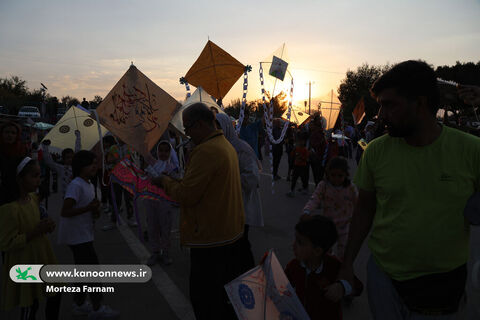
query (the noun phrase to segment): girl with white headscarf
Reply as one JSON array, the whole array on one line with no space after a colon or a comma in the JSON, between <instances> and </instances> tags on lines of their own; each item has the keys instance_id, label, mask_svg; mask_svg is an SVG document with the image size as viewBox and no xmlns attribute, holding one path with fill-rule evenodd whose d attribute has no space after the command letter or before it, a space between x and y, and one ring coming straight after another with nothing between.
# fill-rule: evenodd
<instances>
[{"instance_id":1,"label":"girl with white headscarf","mask_svg":"<svg viewBox=\"0 0 480 320\"><path fill-rule=\"evenodd\" d=\"M170 237L172 226L172 219L171 204L164 200L143 200L145 205L147 221L147 225L148 239L153 253L146 263L150 267L158 262L168 265L173 263L168 253L170 245ZM151 176L156 177L162 174L166 174L172 176L177 176L179 171L179 162L175 151L168 140L161 140L157 147L157 160L145 169Z\"/></svg>"},{"instance_id":2,"label":"girl with white headscarf","mask_svg":"<svg viewBox=\"0 0 480 320\"><path fill-rule=\"evenodd\" d=\"M260 171L261 167L254 151L248 143L238 138L231 121L228 115L219 113L216 118L222 129L225 137L232 145L236 151L238 156L241 179L242 191L246 222L244 234L244 239L248 247L250 247L250 243L248 241L248 236L249 226L263 226L264 224L261 201L259 191ZM249 263L254 265L253 254Z\"/></svg>"}]
</instances>

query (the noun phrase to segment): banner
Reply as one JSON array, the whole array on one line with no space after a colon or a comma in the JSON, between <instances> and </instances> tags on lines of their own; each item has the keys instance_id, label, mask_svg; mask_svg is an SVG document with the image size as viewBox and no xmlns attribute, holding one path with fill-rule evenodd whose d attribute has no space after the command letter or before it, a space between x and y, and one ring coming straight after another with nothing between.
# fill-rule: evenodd
<instances>
[{"instance_id":1,"label":"banner","mask_svg":"<svg viewBox=\"0 0 480 320\"><path fill-rule=\"evenodd\" d=\"M180 106L178 102L166 92L154 83L134 66L132 65L105 98L96 110L101 123L115 135L135 150L143 155L147 155L166 130L176 108Z\"/></svg>"},{"instance_id":2,"label":"banner","mask_svg":"<svg viewBox=\"0 0 480 320\"><path fill-rule=\"evenodd\" d=\"M264 320L277 319L281 320L285 319L306 320L310 319L297 296L294 289L289 282L278 260L271 249L263 264L258 266L242 275L229 283L225 287L229 298L232 303L238 318L241 320Z\"/></svg>"}]
</instances>

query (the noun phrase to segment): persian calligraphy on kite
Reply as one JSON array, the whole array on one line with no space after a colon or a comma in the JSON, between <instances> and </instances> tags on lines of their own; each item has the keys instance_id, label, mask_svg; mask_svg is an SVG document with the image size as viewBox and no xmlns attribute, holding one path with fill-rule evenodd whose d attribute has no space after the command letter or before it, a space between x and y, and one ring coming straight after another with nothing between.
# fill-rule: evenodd
<instances>
[{"instance_id":1,"label":"persian calligraphy on kite","mask_svg":"<svg viewBox=\"0 0 480 320\"><path fill-rule=\"evenodd\" d=\"M132 65L129 69L109 93L97 109L100 121L105 126L114 134L138 152L145 155L150 151L166 129L172 117L174 112L179 105L177 101Z\"/></svg>"}]
</instances>

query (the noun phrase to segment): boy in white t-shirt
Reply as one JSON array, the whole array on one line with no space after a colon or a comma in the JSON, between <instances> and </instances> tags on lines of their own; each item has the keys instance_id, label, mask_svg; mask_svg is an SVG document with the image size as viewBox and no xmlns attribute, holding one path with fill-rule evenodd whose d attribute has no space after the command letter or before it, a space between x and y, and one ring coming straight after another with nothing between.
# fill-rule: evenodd
<instances>
[{"instance_id":1,"label":"boy in white t-shirt","mask_svg":"<svg viewBox=\"0 0 480 320\"><path fill-rule=\"evenodd\" d=\"M93 245L94 235L94 219L99 217L100 202L95 197L95 192L93 184L89 181L97 174L97 160L95 154L89 151L80 151L74 155L72 162L73 179L67 187L65 193L64 202L59 223L58 238L59 243L68 245L72 251L75 264L81 265L92 264L100 264ZM89 293L91 304L88 302L86 293L75 293L74 300L73 311L74 315L89 315L90 319L105 318L114 318L119 316L118 312L113 310L109 307L101 304L103 297L101 293Z\"/></svg>"}]
</instances>

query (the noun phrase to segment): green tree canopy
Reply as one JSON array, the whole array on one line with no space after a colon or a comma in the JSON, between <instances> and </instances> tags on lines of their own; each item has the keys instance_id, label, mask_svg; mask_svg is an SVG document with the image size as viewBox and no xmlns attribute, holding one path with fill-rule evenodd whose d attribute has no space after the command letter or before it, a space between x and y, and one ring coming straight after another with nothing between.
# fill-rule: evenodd
<instances>
[{"instance_id":1,"label":"green tree canopy","mask_svg":"<svg viewBox=\"0 0 480 320\"><path fill-rule=\"evenodd\" d=\"M338 89L339 99L341 101L344 112L345 121L352 123L353 119L352 114L353 110L362 97L364 98L366 119L371 119L378 113L379 107L378 103L370 96L370 89L375 81L385 72L391 68L391 65L379 66L369 65L368 63L364 63L355 70L348 70Z\"/></svg>"}]
</instances>

